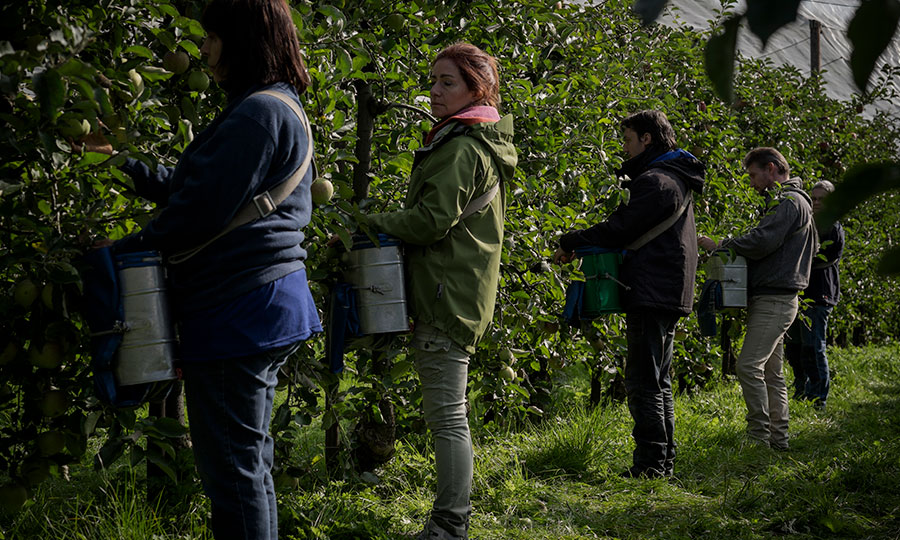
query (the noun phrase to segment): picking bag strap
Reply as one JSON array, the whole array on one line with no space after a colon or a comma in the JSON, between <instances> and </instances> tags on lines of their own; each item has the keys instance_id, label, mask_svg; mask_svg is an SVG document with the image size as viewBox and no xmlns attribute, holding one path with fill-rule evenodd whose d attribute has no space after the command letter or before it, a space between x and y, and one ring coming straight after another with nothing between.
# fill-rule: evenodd
<instances>
[{"instance_id":1,"label":"picking bag strap","mask_svg":"<svg viewBox=\"0 0 900 540\"><path fill-rule=\"evenodd\" d=\"M470 201L464 209L458 221L463 221L468 217L481 210L487 206L491 202L498 192L502 181L501 180L487 191L480 196Z\"/></svg>"},{"instance_id":2,"label":"picking bag strap","mask_svg":"<svg viewBox=\"0 0 900 540\"><path fill-rule=\"evenodd\" d=\"M223 231L199 246L174 254L168 258L168 264L181 264L198 253L210 244L234 229L258 219L264 218L271 214L294 190L299 185L312 163L313 150L311 129L307 116L294 100L284 93L272 90L262 90L251 95L267 95L277 98L291 108L301 122L307 136L308 142L307 151L303 161L297 170L289 177L272 188L253 197L250 203L239 210Z\"/></svg>"},{"instance_id":3,"label":"picking bag strap","mask_svg":"<svg viewBox=\"0 0 900 540\"><path fill-rule=\"evenodd\" d=\"M626 247L627 250L638 250L674 224L682 215L693 200L692 194L689 190L687 196L684 198L682 203L671 216L648 231L643 235Z\"/></svg>"}]
</instances>

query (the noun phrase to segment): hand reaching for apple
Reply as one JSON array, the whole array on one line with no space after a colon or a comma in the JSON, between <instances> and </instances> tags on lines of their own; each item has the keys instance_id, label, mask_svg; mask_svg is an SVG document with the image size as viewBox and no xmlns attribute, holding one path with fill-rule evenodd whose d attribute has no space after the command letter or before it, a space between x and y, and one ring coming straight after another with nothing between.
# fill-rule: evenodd
<instances>
[{"instance_id":1,"label":"hand reaching for apple","mask_svg":"<svg viewBox=\"0 0 900 540\"><path fill-rule=\"evenodd\" d=\"M553 258L554 263L565 264L569 263L575 259L575 253L566 251L561 248L557 248Z\"/></svg>"}]
</instances>

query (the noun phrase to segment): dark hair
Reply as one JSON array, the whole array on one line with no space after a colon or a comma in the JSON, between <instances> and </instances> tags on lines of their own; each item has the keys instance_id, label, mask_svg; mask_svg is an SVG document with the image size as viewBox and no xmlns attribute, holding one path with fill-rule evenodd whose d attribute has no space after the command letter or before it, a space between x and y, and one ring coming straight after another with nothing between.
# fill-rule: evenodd
<instances>
[{"instance_id":1,"label":"dark hair","mask_svg":"<svg viewBox=\"0 0 900 540\"><path fill-rule=\"evenodd\" d=\"M743 166L748 169L751 164L761 168L765 167L769 163L774 163L779 173L786 175L790 175L790 168L784 156L776 149L769 147L758 147L747 153L743 160Z\"/></svg>"},{"instance_id":2,"label":"dark hair","mask_svg":"<svg viewBox=\"0 0 900 540\"><path fill-rule=\"evenodd\" d=\"M500 102L498 66L495 58L489 55L474 45L464 42L458 42L447 47L438 54L434 61L445 59L451 60L457 67L469 90L475 93L475 101L472 105L489 105L497 108Z\"/></svg>"},{"instance_id":3,"label":"dark hair","mask_svg":"<svg viewBox=\"0 0 900 540\"><path fill-rule=\"evenodd\" d=\"M310 85L310 79L300 51L296 29L286 0L212 0L205 8L201 21L205 31L217 34L222 42L222 51L219 63L222 67L226 78L220 83L230 95L240 94L252 86L284 82L291 83L300 94Z\"/></svg>"},{"instance_id":4,"label":"dark hair","mask_svg":"<svg viewBox=\"0 0 900 540\"><path fill-rule=\"evenodd\" d=\"M651 144L662 148L667 151L676 149L675 133L666 116L663 112L655 110L643 110L626 117L621 123L622 129L632 129L639 137L648 132L651 137Z\"/></svg>"}]
</instances>

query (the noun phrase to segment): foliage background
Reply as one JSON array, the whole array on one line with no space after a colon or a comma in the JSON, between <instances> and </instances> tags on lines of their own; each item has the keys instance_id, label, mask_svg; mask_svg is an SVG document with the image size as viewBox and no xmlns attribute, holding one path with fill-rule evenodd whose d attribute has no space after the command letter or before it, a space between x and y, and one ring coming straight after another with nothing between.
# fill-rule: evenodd
<instances>
[{"instance_id":1,"label":"foliage background","mask_svg":"<svg viewBox=\"0 0 900 540\"><path fill-rule=\"evenodd\" d=\"M396 103L427 108L429 61L439 49L461 38L477 44L501 61L502 110L514 115L520 167L508 189L507 237L495 324L472 360L472 423L517 426L555 413L549 392L564 385L573 371L591 370L595 384L590 396L573 389L575 402L612 397L624 350L622 318L612 315L579 330L558 327L565 286L579 272L546 265L561 231L594 223L628 196L613 174L621 161L618 121L636 109L659 108L669 115L680 145L708 163L707 189L697 201L698 232L717 237L747 229L759 201L745 183L739 160L754 145L777 146L808 185L819 179L837 180L856 164L897 159L898 126L894 117L862 118L862 105L889 91L884 82L897 74L888 68L864 95L842 103L825 98L821 80L746 59L737 66L734 103L717 99L702 69L706 35L658 26L641 27L624 0L609 0L586 6L527 1L502 3L452 0L443 3L338 0L328 5L301 1L290 3L314 83L303 99L313 125L319 170L337 186L336 199L315 211L306 244L317 304L324 307L328 281L337 263L323 244L333 231L354 226L357 212L394 208L401 200L416 148L431 123L413 111L388 105ZM190 73L204 68L199 55L201 2L189 0L27 1L0 6L0 284L10 292L0 299L0 359L0 471L14 483L34 487L49 474L65 475L67 466L102 444L97 465L107 466L125 454L136 464L147 458L177 478L190 462L170 441L182 432L165 420L147 416L145 410L112 410L93 399L85 328L78 312L80 285L78 255L97 237L121 237L147 220L154 209L128 192L128 179L114 167L125 155L172 166L187 143L224 106L224 96L214 85L199 92L188 87ZM340 380L322 368L323 339L308 341L285 374L286 391L272 427L278 435L279 469L291 478L322 470L323 447L301 447L304 432L337 427L347 449L359 446L358 426L386 424L384 399L393 404L398 437L423 432L415 380L400 337L380 355L364 349L347 356L347 375ZM898 222L896 194L886 193L851 212L843 221L849 238L842 267L844 298L832 316L832 339L840 345L882 342L896 337L900 328L896 281L874 273L879 253L894 243ZM722 352L718 342L699 337L694 316L683 319L675 356L681 391L703 386L717 374ZM359 87L367 82L378 104L367 200L354 201ZM121 157L111 160L73 148L73 124L83 119L110 138ZM164 53L181 49L191 56L190 71L176 75L161 68ZM40 404L50 390L62 391L68 399L64 414L47 417ZM36 445L39 432L63 432L65 449L47 456ZM60 365L43 369L32 362L48 343L59 347ZM35 283L45 298L17 303L14 290L24 279ZM349 451L331 474L354 474ZM497 376L502 364L511 362L518 375L513 382ZM739 345L740 326L731 329Z\"/></svg>"}]
</instances>

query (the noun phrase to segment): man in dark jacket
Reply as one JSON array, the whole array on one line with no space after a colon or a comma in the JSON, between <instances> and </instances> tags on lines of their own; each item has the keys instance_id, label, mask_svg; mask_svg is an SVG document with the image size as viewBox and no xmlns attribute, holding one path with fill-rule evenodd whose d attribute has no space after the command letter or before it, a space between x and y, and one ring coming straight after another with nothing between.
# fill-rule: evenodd
<instances>
[{"instance_id":1,"label":"man in dark jacket","mask_svg":"<svg viewBox=\"0 0 900 540\"><path fill-rule=\"evenodd\" d=\"M844 245L844 229L836 221L829 231L818 229L821 245L817 258L813 260L809 283L804 293L805 304L803 310L805 317L796 319L788 332L789 339L785 344L785 355L794 372L794 398L811 400L817 408L824 409L830 387L830 374L826 351L826 338L828 318L840 296L839 265ZM834 191L834 185L827 179L816 183L810 191L814 218L821 209L826 196Z\"/></svg>"},{"instance_id":2,"label":"man in dark jacket","mask_svg":"<svg viewBox=\"0 0 900 540\"><path fill-rule=\"evenodd\" d=\"M675 327L679 318L691 313L698 255L691 191L701 192L704 184L705 166L688 152L675 149L675 134L664 113L657 111L641 111L626 118L622 123L625 151L629 157L617 174L628 177L629 201L621 205L604 221L584 230L572 230L562 236L554 260L563 263L573 260L575 248L591 246L628 250L619 272L624 286L621 303L626 315L626 333L628 348L625 370L625 383L629 409L634 421L633 437L636 445L633 455L633 465L622 475L629 477L659 477L672 475L675 453L673 400L670 375Z\"/></svg>"},{"instance_id":3,"label":"man in dark jacket","mask_svg":"<svg viewBox=\"0 0 900 540\"><path fill-rule=\"evenodd\" d=\"M788 449L788 407L787 390L782 371L782 344L784 335L796 316L798 305L797 293L807 287L812 261L818 248L818 236L813 224L810 198L803 190L800 178L789 176L789 166L783 155L773 148L763 147L749 151L743 162L753 188L765 197L764 211L759 223L744 235L724 240L720 245L708 237L701 237L697 242L706 249L731 249L748 260L749 297L745 339L735 367L748 410L747 419L747 433L752 441L779 450Z\"/></svg>"}]
</instances>

